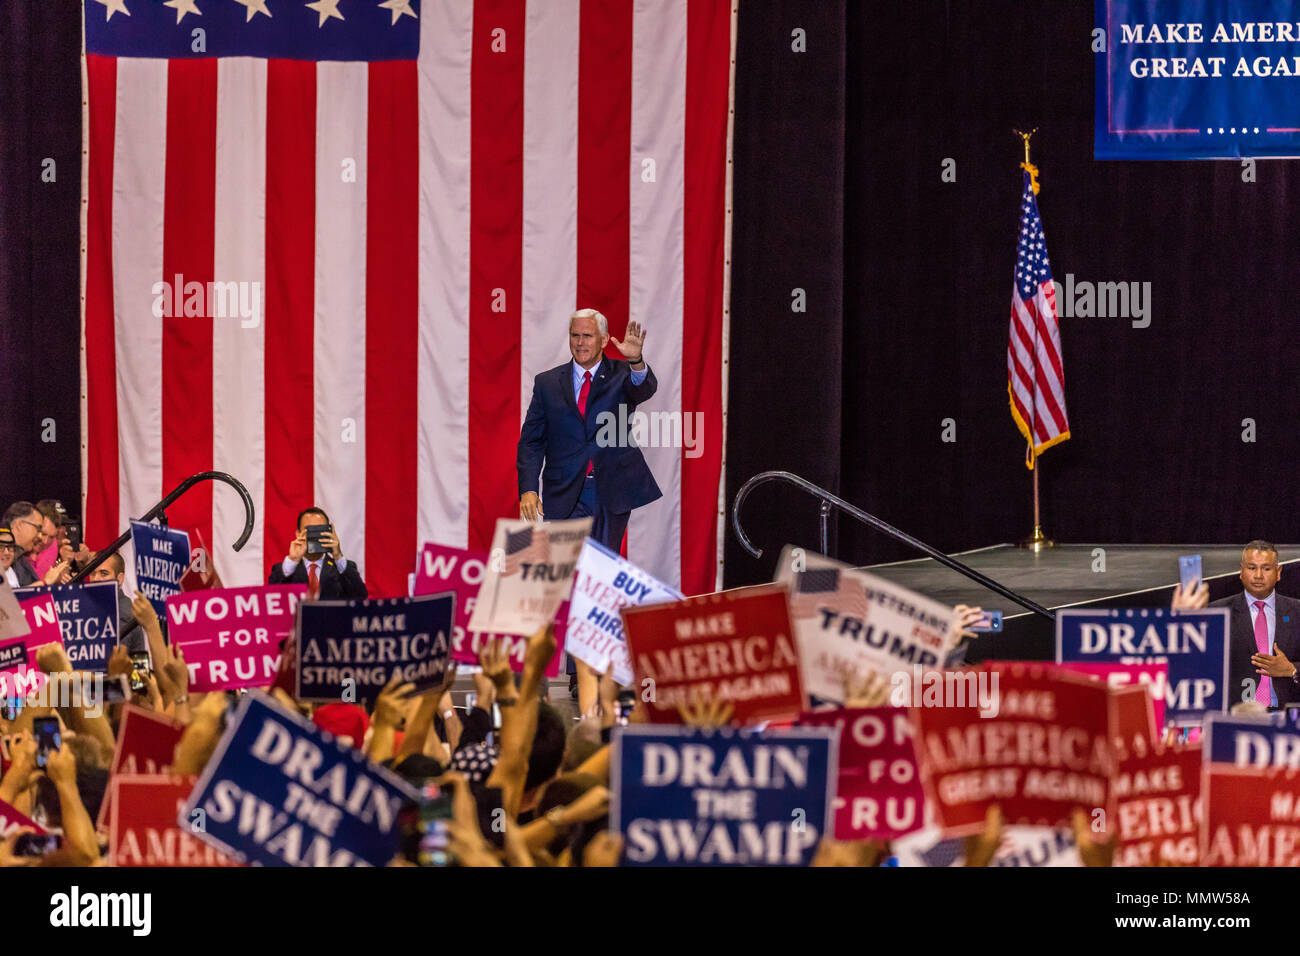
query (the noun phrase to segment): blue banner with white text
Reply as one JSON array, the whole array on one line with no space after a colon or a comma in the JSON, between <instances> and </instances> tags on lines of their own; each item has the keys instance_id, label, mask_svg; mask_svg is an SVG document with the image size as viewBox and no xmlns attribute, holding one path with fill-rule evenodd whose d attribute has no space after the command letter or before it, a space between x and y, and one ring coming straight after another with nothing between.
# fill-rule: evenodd
<instances>
[{"instance_id":1,"label":"blue banner with white text","mask_svg":"<svg viewBox=\"0 0 1300 956\"><path fill-rule=\"evenodd\" d=\"M1300 8L1291 0L1095 0L1095 27L1092 40L1095 63L1095 159L1198 159L1300 156L1300 114L1295 106L1300 96Z\"/></svg>"},{"instance_id":2,"label":"blue banner with white text","mask_svg":"<svg viewBox=\"0 0 1300 956\"><path fill-rule=\"evenodd\" d=\"M114 580L77 584L57 585L52 587L38 586L16 589L15 593L20 597L46 592L50 593L54 601L65 649L75 671L106 672L108 661L114 647L118 642L119 615L118 610L118 583Z\"/></svg>"}]
</instances>

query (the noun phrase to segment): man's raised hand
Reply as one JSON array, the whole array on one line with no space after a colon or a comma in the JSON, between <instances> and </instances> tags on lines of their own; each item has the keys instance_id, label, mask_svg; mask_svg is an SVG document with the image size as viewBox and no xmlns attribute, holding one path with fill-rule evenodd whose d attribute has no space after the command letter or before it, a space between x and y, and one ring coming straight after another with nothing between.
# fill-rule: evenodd
<instances>
[{"instance_id":1,"label":"man's raised hand","mask_svg":"<svg viewBox=\"0 0 1300 956\"><path fill-rule=\"evenodd\" d=\"M639 363L643 358L645 331L638 321L632 320L628 324L623 341L611 335L610 339L619 351L634 364Z\"/></svg>"}]
</instances>

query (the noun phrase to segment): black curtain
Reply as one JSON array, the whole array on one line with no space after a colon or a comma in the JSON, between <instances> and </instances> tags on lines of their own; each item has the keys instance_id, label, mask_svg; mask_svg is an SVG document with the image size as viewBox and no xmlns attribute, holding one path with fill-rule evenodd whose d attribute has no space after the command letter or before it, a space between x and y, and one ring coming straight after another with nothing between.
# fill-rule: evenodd
<instances>
[{"instance_id":1,"label":"black curtain","mask_svg":"<svg viewBox=\"0 0 1300 956\"><path fill-rule=\"evenodd\" d=\"M19 499L59 498L74 512L80 511L80 257L81 93L80 80L81 7L77 0L14 0L0 4L0 382L4 382L0 410L0 509Z\"/></svg>"},{"instance_id":2,"label":"black curtain","mask_svg":"<svg viewBox=\"0 0 1300 956\"><path fill-rule=\"evenodd\" d=\"M810 360L793 349L795 334L762 336L766 357L732 362L728 491L762 468L789 467L946 552L1015 540L1031 531L1031 482L1006 392L1006 351L1023 149L1014 129L1039 128L1031 144L1043 185L1038 201L1056 280L1150 283L1150 326L1137 329L1125 318L1060 319L1071 438L1040 459L1043 520L1049 534L1064 542L1187 542L1300 541L1300 520L1292 506L1300 443L1295 417L1299 347L1290 290L1300 257L1290 199L1300 188L1300 175L1293 161L1260 161L1249 183L1239 162L1100 162L1092 160L1092 4L1044 0L883 0L844 7L845 93L842 116L822 120L844 129L844 220L826 218L798 250L787 245L782 210L759 207L742 243L740 206L754 185L740 180L758 162L769 181L783 178L769 164L788 159L787 181L800 182L808 152L792 159L766 140L778 121L763 111L737 112L734 289L741 295L771 283L772 260L786 258L786 272L823 274L832 249L842 248L843 312L812 313L800 330L826 351ZM787 69L779 58L753 55L763 33L773 45L788 33L789 3L747 0L741 6L738 94ZM774 552L785 541L816 545L816 510L794 489L780 489L766 503L780 522L754 509L751 533ZM908 550L849 520L840 520L837 557L860 564L914 557ZM773 450L737 449L783 403L809 407L795 435L772 434ZM728 586L766 579L771 567L730 549ZM840 361L843 395L831 418L818 414L834 384L817 393L822 371ZM779 366L787 388L749 399L751 375ZM943 181L945 160L953 160L956 182ZM733 305L733 343L744 315ZM956 441L943 441L948 419Z\"/></svg>"}]
</instances>

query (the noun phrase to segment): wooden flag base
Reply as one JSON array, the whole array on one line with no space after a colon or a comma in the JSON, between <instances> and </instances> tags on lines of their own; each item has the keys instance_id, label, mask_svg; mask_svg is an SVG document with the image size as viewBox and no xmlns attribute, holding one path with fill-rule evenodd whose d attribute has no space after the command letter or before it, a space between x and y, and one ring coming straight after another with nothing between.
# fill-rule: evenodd
<instances>
[{"instance_id":1,"label":"wooden flag base","mask_svg":"<svg viewBox=\"0 0 1300 956\"><path fill-rule=\"evenodd\" d=\"M1032 534L1017 543L1018 548L1030 550L1036 553L1044 551L1055 547L1055 542L1044 534L1040 526L1036 525L1035 526Z\"/></svg>"}]
</instances>

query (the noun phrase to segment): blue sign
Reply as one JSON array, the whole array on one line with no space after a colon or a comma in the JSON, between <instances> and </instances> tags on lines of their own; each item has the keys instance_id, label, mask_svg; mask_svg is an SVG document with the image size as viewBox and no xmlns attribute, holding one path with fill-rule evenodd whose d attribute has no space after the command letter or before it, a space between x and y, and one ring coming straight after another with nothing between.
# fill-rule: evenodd
<instances>
[{"instance_id":1,"label":"blue sign","mask_svg":"<svg viewBox=\"0 0 1300 956\"><path fill-rule=\"evenodd\" d=\"M90 583L32 587L15 589L15 593L21 597L29 594L50 593L55 605L64 645L70 662L75 670L105 673L111 652L119 641L118 586L117 581L101 581Z\"/></svg>"},{"instance_id":2,"label":"blue sign","mask_svg":"<svg viewBox=\"0 0 1300 956\"><path fill-rule=\"evenodd\" d=\"M1171 726L1198 725L1204 713L1226 711L1235 700L1230 698L1228 655L1229 612L1225 607L1195 611L1172 611L1161 608L1133 608L1106 610L1060 610L1056 612L1056 662L1110 663L1168 661L1168 681L1165 720Z\"/></svg>"},{"instance_id":3,"label":"blue sign","mask_svg":"<svg viewBox=\"0 0 1300 956\"><path fill-rule=\"evenodd\" d=\"M616 729L611 760L610 828L624 836L624 866L696 866L809 865L819 843L829 831L836 776L837 732L835 728L791 728L760 733L731 729L706 730L679 726L630 725Z\"/></svg>"},{"instance_id":4,"label":"blue sign","mask_svg":"<svg viewBox=\"0 0 1300 956\"><path fill-rule=\"evenodd\" d=\"M1268 715L1244 716L1210 715L1205 724L1203 740L1203 758L1206 762L1232 765L1237 767L1261 769L1287 768L1300 770L1300 728L1285 721L1283 712L1276 712Z\"/></svg>"},{"instance_id":5,"label":"blue sign","mask_svg":"<svg viewBox=\"0 0 1300 956\"><path fill-rule=\"evenodd\" d=\"M131 529L135 558L136 586L150 601L161 620L166 621L166 597L181 593L180 582L189 567L191 556L188 532L132 520Z\"/></svg>"},{"instance_id":6,"label":"blue sign","mask_svg":"<svg viewBox=\"0 0 1300 956\"><path fill-rule=\"evenodd\" d=\"M180 827L242 862L272 866L385 866L395 855L400 839L399 812L403 803L417 799L417 792L394 774L366 760L363 755L259 691L243 696L203 773L177 818Z\"/></svg>"},{"instance_id":7,"label":"blue sign","mask_svg":"<svg viewBox=\"0 0 1300 956\"><path fill-rule=\"evenodd\" d=\"M455 592L443 594L372 600L305 601L299 604L297 626L297 697L304 701L373 701L393 677L415 684L416 693L441 685L449 662L455 612Z\"/></svg>"},{"instance_id":8,"label":"blue sign","mask_svg":"<svg viewBox=\"0 0 1300 956\"><path fill-rule=\"evenodd\" d=\"M1095 159L1204 159L1300 155L1300 121L1295 112L1296 84L1300 82L1300 28L1293 3L1276 0L1095 0Z\"/></svg>"}]
</instances>

